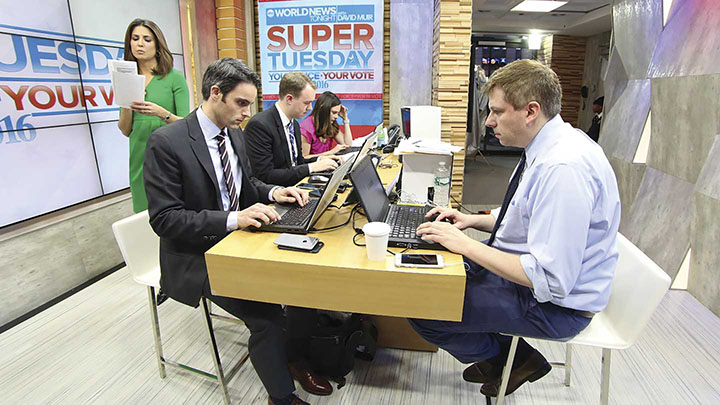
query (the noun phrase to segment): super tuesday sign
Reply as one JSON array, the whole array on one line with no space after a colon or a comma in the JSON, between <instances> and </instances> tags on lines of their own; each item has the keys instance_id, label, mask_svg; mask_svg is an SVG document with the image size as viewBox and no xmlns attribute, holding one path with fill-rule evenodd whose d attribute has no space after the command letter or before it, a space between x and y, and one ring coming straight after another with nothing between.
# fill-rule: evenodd
<instances>
[{"instance_id":1,"label":"super tuesday sign","mask_svg":"<svg viewBox=\"0 0 720 405\"><path fill-rule=\"evenodd\" d=\"M376 37L376 4L307 5L288 7L272 7L274 2L261 2L261 31L266 35L260 36L264 59L268 66L266 79L271 83L277 83L285 72L300 70L306 72L321 88L326 86L326 81L376 81L375 68L382 68L380 60L373 60L376 46L380 45L382 29ZM314 3L310 1L302 3Z\"/></svg>"}]
</instances>

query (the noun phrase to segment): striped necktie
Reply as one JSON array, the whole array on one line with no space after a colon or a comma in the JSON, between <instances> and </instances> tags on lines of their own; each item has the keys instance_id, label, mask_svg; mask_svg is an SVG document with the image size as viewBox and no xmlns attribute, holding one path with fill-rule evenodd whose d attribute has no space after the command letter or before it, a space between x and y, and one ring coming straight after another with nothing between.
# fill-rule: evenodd
<instances>
[{"instance_id":1,"label":"striped necktie","mask_svg":"<svg viewBox=\"0 0 720 405\"><path fill-rule=\"evenodd\" d=\"M487 243L490 247L495 240L496 234L505 215L512 199L519 185L523 172L525 168L526 158L525 152L523 152L517 168L509 184L501 209L497 218L491 235Z\"/></svg>"},{"instance_id":2,"label":"striped necktie","mask_svg":"<svg viewBox=\"0 0 720 405\"><path fill-rule=\"evenodd\" d=\"M291 120L288 126L288 130L290 143L290 147L292 152L292 162L293 166L297 166L297 155L296 144L294 134L294 128L293 121Z\"/></svg>"},{"instance_id":3,"label":"striped necktie","mask_svg":"<svg viewBox=\"0 0 720 405\"><path fill-rule=\"evenodd\" d=\"M229 207L229 211L237 211L239 207L239 200L234 179L230 165L230 161L225 143L226 138L224 130L216 137L218 144L218 148L223 169L223 175L230 202Z\"/></svg>"}]
</instances>

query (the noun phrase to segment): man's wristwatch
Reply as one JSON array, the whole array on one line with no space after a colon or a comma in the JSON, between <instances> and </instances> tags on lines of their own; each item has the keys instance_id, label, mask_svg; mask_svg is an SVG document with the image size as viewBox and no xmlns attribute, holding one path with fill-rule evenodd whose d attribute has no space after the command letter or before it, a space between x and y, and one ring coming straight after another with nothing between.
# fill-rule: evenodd
<instances>
[{"instance_id":1,"label":"man's wristwatch","mask_svg":"<svg viewBox=\"0 0 720 405\"><path fill-rule=\"evenodd\" d=\"M163 119L163 121L167 123L171 117L171 114L169 113L168 112L167 117L166 115Z\"/></svg>"}]
</instances>

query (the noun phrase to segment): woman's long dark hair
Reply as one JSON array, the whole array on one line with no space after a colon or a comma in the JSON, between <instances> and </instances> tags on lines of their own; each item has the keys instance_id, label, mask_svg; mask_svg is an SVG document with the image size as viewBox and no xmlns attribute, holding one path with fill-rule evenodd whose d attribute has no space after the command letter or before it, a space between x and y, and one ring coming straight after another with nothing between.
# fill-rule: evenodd
<instances>
[{"instance_id":1,"label":"woman's long dark hair","mask_svg":"<svg viewBox=\"0 0 720 405\"><path fill-rule=\"evenodd\" d=\"M330 120L330 112L333 107L341 104L340 100L333 92L327 91L319 95L312 112L315 129L315 133L318 138L328 139L336 136L339 130L339 127L336 120Z\"/></svg>"},{"instance_id":2,"label":"woman's long dark hair","mask_svg":"<svg viewBox=\"0 0 720 405\"><path fill-rule=\"evenodd\" d=\"M157 24L150 20L137 18L131 22L126 31L124 43L124 60L138 62L132 53L130 42L133 29L138 26L143 26L147 28L154 34L156 47L156 53L155 57L157 61L157 65L153 70L153 75L160 75L163 77L171 71L173 67L173 59L164 36Z\"/></svg>"}]
</instances>

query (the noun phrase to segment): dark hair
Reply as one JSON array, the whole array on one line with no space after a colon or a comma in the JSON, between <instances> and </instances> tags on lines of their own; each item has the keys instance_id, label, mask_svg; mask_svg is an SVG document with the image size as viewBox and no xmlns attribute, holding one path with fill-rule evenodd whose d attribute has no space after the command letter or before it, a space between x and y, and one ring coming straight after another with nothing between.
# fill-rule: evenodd
<instances>
[{"instance_id":1,"label":"dark hair","mask_svg":"<svg viewBox=\"0 0 720 405\"><path fill-rule=\"evenodd\" d=\"M289 94L296 98L300 96L300 94L308 84L314 89L318 88L311 79L303 72L291 72L284 75L283 76L279 84L279 98L282 99L285 95Z\"/></svg>"},{"instance_id":2,"label":"dark hair","mask_svg":"<svg viewBox=\"0 0 720 405\"><path fill-rule=\"evenodd\" d=\"M338 134L339 128L336 120L330 120L331 109L336 106L341 104L340 99L333 93L329 91L326 91L319 96L312 111L315 134L320 138L331 138Z\"/></svg>"},{"instance_id":3,"label":"dark hair","mask_svg":"<svg viewBox=\"0 0 720 405\"><path fill-rule=\"evenodd\" d=\"M218 86L223 96L222 98L224 102L225 95L234 89L239 83L247 83L259 88L260 86L260 79L257 73L252 70L239 59L227 57L212 62L207 68L203 76L202 87L202 94L204 101L209 99L212 86Z\"/></svg>"},{"instance_id":4,"label":"dark hair","mask_svg":"<svg viewBox=\"0 0 720 405\"><path fill-rule=\"evenodd\" d=\"M602 107L604 102L604 96L602 96L598 98L592 103L595 104L596 104Z\"/></svg>"},{"instance_id":5,"label":"dark hair","mask_svg":"<svg viewBox=\"0 0 720 405\"><path fill-rule=\"evenodd\" d=\"M164 36L157 24L150 20L137 18L131 22L126 31L124 43L124 60L138 62L132 52L130 43L133 30L138 26L143 26L147 28L153 33L156 45L156 53L155 57L157 61L157 66L153 69L152 74L164 76L168 74L173 68L173 59Z\"/></svg>"}]
</instances>

